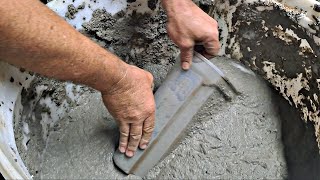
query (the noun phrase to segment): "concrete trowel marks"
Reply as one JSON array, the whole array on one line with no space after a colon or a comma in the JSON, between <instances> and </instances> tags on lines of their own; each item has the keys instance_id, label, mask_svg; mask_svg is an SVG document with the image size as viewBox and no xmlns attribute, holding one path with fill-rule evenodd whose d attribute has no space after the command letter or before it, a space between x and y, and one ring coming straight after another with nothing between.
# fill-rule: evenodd
<instances>
[{"instance_id":1,"label":"concrete trowel marks","mask_svg":"<svg viewBox=\"0 0 320 180\"><path fill-rule=\"evenodd\" d=\"M222 58L217 58L213 62L222 69L242 95L230 101L220 94L214 94L201 109L194 119L194 123L188 129L185 137L174 151L173 151L148 173L147 178L166 179L180 178L199 179L240 179L283 179L287 177L316 177L320 164L320 160L313 131L310 124L303 125L296 111L262 80L237 62ZM118 133L116 125L112 118L103 105L99 93L86 87L36 77L31 84L29 89L22 91L21 102L22 106L16 105L15 111L21 109L21 117L16 115L15 124L15 137L19 152L31 175L36 179L114 179L118 178L137 179L137 176L126 176L117 170L112 161L112 156L116 146ZM105 1L107 9L101 10L98 0L93 2L97 4L89 7L92 2L88 0L71 2L71 0L51 2L51 9L54 5L64 7L64 9L55 9L63 17L67 16L69 22L100 45L114 52L127 62L149 70L155 77L155 86L159 86L174 62L178 49L167 36L165 27L166 21L165 13L156 6L150 6L157 1L138 0L131 3L125 0L113 1ZM146 11L157 9L155 13L142 15L131 10L118 12L128 6L140 6ZM227 42L228 34L222 30L223 41ZM92 8L98 8L92 15L84 12L92 12ZM119 10L110 9L112 3ZM212 1L199 1L208 5ZM244 52L240 58L246 57ZM299 135L299 142L295 135Z\"/></svg>"},{"instance_id":2,"label":"concrete trowel marks","mask_svg":"<svg viewBox=\"0 0 320 180\"><path fill-rule=\"evenodd\" d=\"M281 141L281 121L277 106L273 101L278 95L271 90L263 81L239 64L223 58L216 59L214 63L225 62L219 65L243 95L229 102L221 95L213 95L195 118L195 124L188 129L187 136L175 150L147 175L148 178L170 179L175 177L186 178L274 178L283 178L287 176L286 165L283 154L283 147ZM112 155L115 148L117 133L116 125L102 103L99 93L87 89L81 90L81 95L72 107L68 109L60 120L56 122L52 128L48 128L48 136L43 143L43 128L41 128L41 118L38 113L43 116L48 111L39 111L40 104L34 107L34 119L25 120L29 125L31 137L27 151L21 146L19 147L20 153L31 173L36 178L47 179L82 178L86 179L93 178L129 178L134 176L126 177L113 166ZM70 98L65 96L59 100L55 99L55 104ZM55 84L55 86L64 87L64 84ZM19 138L19 132L16 132L17 138Z\"/></svg>"}]
</instances>

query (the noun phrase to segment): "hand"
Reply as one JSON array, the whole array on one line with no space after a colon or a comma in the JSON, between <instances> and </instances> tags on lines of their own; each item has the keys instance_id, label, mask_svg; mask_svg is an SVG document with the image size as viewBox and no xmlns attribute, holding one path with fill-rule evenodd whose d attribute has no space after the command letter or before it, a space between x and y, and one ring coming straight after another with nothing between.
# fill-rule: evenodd
<instances>
[{"instance_id":1,"label":"hand","mask_svg":"<svg viewBox=\"0 0 320 180\"><path fill-rule=\"evenodd\" d=\"M103 101L111 114L118 122L120 131L119 150L121 153L125 153L129 157L133 156L138 146L142 149L146 148L149 142L154 129L155 111L155 106L154 97L152 91L153 77L150 73L138 68L134 66L129 65L123 78L106 93L102 92Z\"/></svg>"},{"instance_id":2,"label":"hand","mask_svg":"<svg viewBox=\"0 0 320 180\"><path fill-rule=\"evenodd\" d=\"M211 57L218 54L220 47L218 34L218 25L216 21L204 12L190 0L182 0L176 1L170 0L163 0L162 2L167 12L168 16L168 20L167 29L169 37L179 46L181 53L181 63L182 69L187 70L189 69L192 62L194 45L197 43L201 43L205 48L205 52L201 52L207 57Z\"/></svg>"}]
</instances>

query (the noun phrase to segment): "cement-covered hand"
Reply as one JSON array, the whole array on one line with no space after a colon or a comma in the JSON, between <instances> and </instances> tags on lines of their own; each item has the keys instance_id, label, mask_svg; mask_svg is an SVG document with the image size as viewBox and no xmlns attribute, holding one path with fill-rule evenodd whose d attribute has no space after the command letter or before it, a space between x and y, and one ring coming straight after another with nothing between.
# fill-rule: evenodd
<instances>
[{"instance_id":1,"label":"cement-covered hand","mask_svg":"<svg viewBox=\"0 0 320 180\"><path fill-rule=\"evenodd\" d=\"M102 92L102 97L107 108L112 115L117 121L119 125L120 133L119 148L120 152L125 153L128 157L132 157L138 146L142 149L146 148L151 137L154 128L155 112L155 106L154 97L152 92L153 76L148 72L133 66L128 65L127 71L122 79L107 92Z\"/></svg>"},{"instance_id":2,"label":"cement-covered hand","mask_svg":"<svg viewBox=\"0 0 320 180\"><path fill-rule=\"evenodd\" d=\"M193 48L196 43L201 43L205 48L205 52L201 52L206 56L212 56L217 55L220 49L218 34L218 25L216 21L204 12L190 0L162 0L162 3L167 12L168 18L167 30L170 37L179 47L181 51L181 64L183 69L185 70L189 69L192 62L193 54Z\"/></svg>"}]
</instances>

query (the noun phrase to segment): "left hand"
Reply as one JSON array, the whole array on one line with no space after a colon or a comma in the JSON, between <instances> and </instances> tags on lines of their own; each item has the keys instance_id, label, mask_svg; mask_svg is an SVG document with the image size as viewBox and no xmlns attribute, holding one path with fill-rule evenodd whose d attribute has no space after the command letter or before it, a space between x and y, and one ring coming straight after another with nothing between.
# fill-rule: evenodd
<instances>
[{"instance_id":1,"label":"left hand","mask_svg":"<svg viewBox=\"0 0 320 180\"><path fill-rule=\"evenodd\" d=\"M134 156L135 152L139 146L141 150L146 148L151 138L155 123L155 106L154 97L152 92L153 76L148 72L134 66L127 65L127 72L120 81L107 91L102 91L103 100L108 110L118 123L120 132L119 147L119 151L126 154L126 156L130 157Z\"/></svg>"}]
</instances>

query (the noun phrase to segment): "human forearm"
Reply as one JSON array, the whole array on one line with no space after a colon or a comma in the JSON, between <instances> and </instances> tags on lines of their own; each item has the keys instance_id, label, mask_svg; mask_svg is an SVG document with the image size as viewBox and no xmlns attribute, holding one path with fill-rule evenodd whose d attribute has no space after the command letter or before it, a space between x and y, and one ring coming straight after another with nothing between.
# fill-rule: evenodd
<instances>
[{"instance_id":1,"label":"human forearm","mask_svg":"<svg viewBox=\"0 0 320 180\"><path fill-rule=\"evenodd\" d=\"M62 80L70 80L76 82L85 84L102 91L106 90L123 77L127 65L118 58L97 45L75 30L63 20L37 0L26 0L22 1L16 0L2 0L0 3L0 59L6 61L11 64L30 70L49 77L53 77Z\"/></svg>"}]
</instances>

